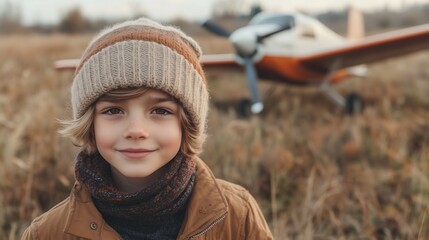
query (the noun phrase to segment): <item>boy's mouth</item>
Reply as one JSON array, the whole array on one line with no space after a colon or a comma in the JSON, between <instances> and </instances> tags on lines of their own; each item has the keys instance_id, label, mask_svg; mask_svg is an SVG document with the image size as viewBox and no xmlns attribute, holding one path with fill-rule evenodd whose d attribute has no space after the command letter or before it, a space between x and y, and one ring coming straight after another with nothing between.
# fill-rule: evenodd
<instances>
[{"instance_id":1,"label":"boy's mouth","mask_svg":"<svg viewBox=\"0 0 429 240\"><path fill-rule=\"evenodd\" d=\"M138 159L146 157L146 156L155 151L156 150L152 150L140 148L127 148L129 149L124 149L118 150L121 154L128 158L134 159Z\"/></svg>"}]
</instances>

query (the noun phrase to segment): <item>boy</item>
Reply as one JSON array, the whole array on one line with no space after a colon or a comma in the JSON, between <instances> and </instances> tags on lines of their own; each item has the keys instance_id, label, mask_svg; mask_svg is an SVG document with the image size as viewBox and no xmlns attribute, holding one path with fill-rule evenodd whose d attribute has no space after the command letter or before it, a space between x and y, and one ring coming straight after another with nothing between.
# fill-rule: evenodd
<instances>
[{"instance_id":1,"label":"boy","mask_svg":"<svg viewBox=\"0 0 429 240\"><path fill-rule=\"evenodd\" d=\"M93 39L83 54L76 72L71 89L73 120L66 122L62 133L72 138L83 149L77 156L75 167L76 182L69 198L34 220L21 239L236 239L271 239L272 235L254 198L241 187L215 178L207 166L197 156L204 142L209 98L205 76L199 61L201 51L196 42L179 30L143 18L116 25L103 31Z\"/></svg>"}]
</instances>

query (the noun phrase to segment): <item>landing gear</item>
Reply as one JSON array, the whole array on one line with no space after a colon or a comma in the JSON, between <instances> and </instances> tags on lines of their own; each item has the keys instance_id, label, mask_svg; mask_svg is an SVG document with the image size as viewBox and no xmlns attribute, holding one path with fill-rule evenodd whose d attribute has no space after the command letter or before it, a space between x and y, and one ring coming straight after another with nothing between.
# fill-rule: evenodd
<instances>
[{"instance_id":1,"label":"landing gear","mask_svg":"<svg viewBox=\"0 0 429 240\"><path fill-rule=\"evenodd\" d=\"M352 115L357 113L361 113L363 110L363 108L364 106L362 97L359 94L355 93L350 93L346 98L345 106L345 110L348 115Z\"/></svg>"},{"instance_id":2,"label":"landing gear","mask_svg":"<svg viewBox=\"0 0 429 240\"><path fill-rule=\"evenodd\" d=\"M349 94L345 97L343 96L334 89L331 86L333 74L340 64L340 60L336 60L331 67L328 75L324 79L324 80L320 86L321 90L332 100L345 111L348 115L352 115L357 113L361 113L363 110L363 99L358 94L353 92Z\"/></svg>"},{"instance_id":3,"label":"landing gear","mask_svg":"<svg viewBox=\"0 0 429 240\"><path fill-rule=\"evenodd\" d=\"M252 114L251 108L252 104L251 100L244 98L246 99L242 99L237 103L236 108L237 115L241 118L249 118Z\"/></svg>"},{"instance_id":4,"label":"landing gear","mask_svg":"<svg viewBox=\"0 0 429 240\"><path fill-rule=\"evenodd\" d=\"M331 85L327 82L326 82L321 85L321 90L332 100L340 107L345 110L346 114L351 115L355 114L360 113L363 111L363 106L364 106L362 97L359 94L355 93L351 93L349 94L345 97L343 96L331 87Z\"/></svg>"}]
</instances>

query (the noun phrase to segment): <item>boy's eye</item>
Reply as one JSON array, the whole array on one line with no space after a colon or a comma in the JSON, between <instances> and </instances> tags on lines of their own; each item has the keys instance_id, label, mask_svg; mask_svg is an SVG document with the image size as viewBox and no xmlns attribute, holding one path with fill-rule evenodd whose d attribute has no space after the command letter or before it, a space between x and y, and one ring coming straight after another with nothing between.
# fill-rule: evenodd
<instances>
[{"instance_id":1,"label":"boy's eye","mask_svg":"<svg viewBox=\"0 0 429 240\"><path fill-rule=\"evenodd\" d=\"M172 113L170 112L165 109L161 108L157 108L153 110L152 109L152 113L162 115L167 115Z\"/></svg>"},{"instance_id":2,"label":"boy's eye","mask_svg":"<svg viewBox=\"0 0 429 240\"><path fill-rule=\"evenodd\" d=\"M118 108L110 108L105 110L101 113L105 114L110 115L120 114L122 111Z\"/></svg>"}]
</instances>

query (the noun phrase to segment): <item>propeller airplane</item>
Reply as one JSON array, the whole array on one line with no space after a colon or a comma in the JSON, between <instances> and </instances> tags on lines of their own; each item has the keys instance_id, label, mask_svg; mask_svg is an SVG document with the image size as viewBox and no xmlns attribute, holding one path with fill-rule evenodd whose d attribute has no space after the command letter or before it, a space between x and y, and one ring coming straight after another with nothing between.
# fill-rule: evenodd
<instances>
[{"instance_id":1,"label":"propeller airplane","mask_svg":"<svg viewBox=\"0 0 429 240\"><path fill-rule=\"evenodd\" d=\"M352 7L349 13L348 37L343 37L331 30L313 17L300 13L276 13L260 12L255 15L246 26L230 32L215 24L207 21L203 24L205 28L222 37L227 37L235 49L235 53L225 54L204 55L200 61L205 69L231 66L244 68L251 99L243 108L247 109L253 114L258 114L263 110L264 106L260 96L257 83L259 78L274 81L305 86L310 85L316 85L339 106L351 113L360 111L362 107L362 101L358 94L351 94L344 97L331 86L351 76L365 77L367 70L365 64L398 56L429 48L429 24L422 25L370 36L364 37L362 13ZM78 65L78 60L60 60L55 63L56 69L73 69Z\"/></svg>"}]
</instances>

